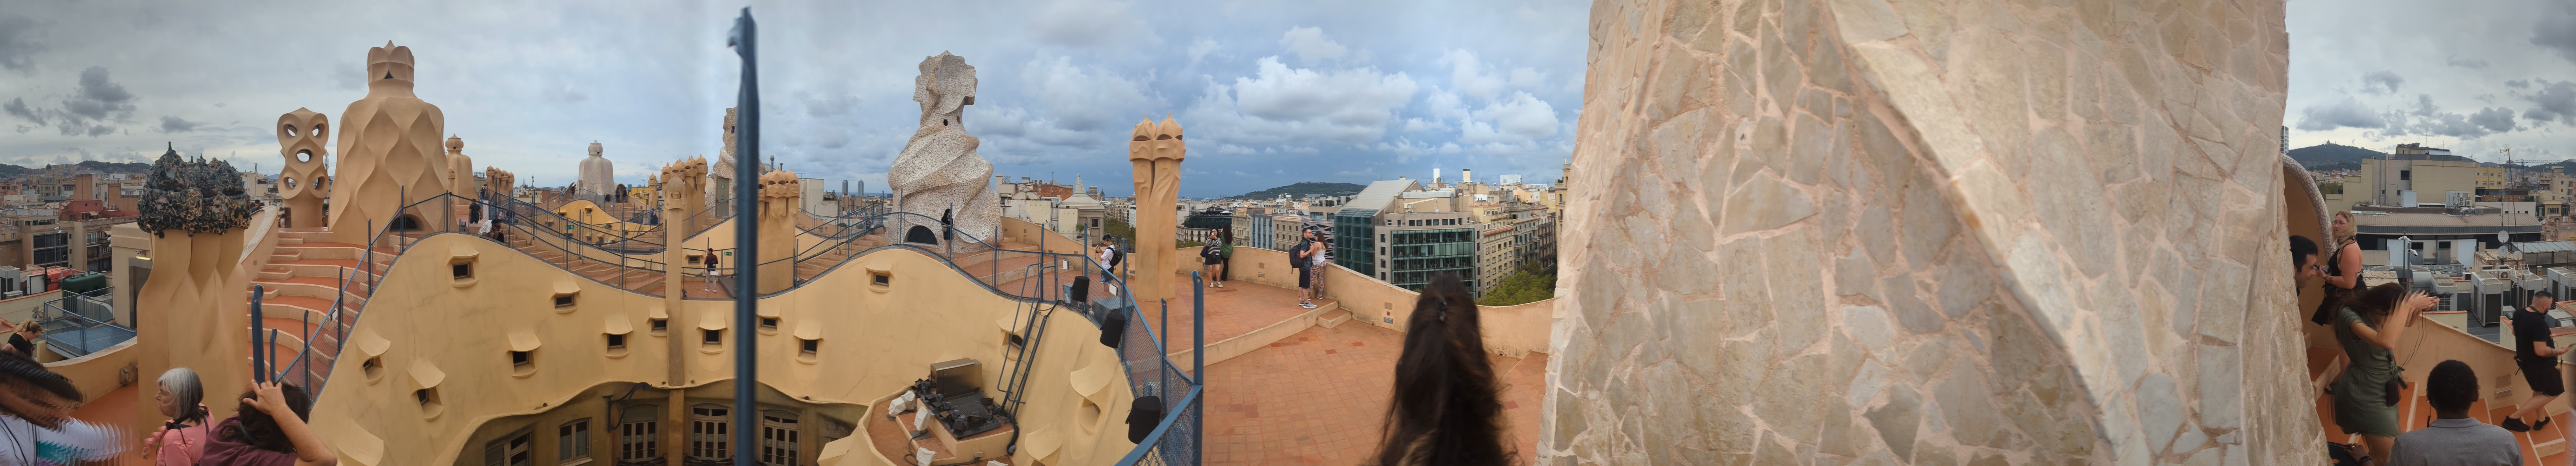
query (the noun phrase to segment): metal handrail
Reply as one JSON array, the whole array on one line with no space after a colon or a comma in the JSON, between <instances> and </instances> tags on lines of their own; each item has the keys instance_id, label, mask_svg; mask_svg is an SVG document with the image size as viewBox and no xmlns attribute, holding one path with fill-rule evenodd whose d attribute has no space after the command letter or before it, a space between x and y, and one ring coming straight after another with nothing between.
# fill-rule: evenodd
<instances>
[{"instance_id":1,"label":"metal handrail","mask_svg":"<svg viewBox=\"0 0 2576 466\"><path fill-rule=\"evenodd\" d=\"M57 338L67 333L74 333L86 336L88 332L102 327L122 330L127 339L134 337L134 330L130 327L116 324L111 321L91 318L79 311L64 308L61 303L75 299L94 299L76 294L61 298L42 302L31 317L31 320L42 323L49 322L71 322L71 328L64 330L47 329L43 339L54 341L58 344L67 343ZM69 355L75 357L86 355L94 350L88 346L85 338L69 342L79 353Z\"/></svg>"},{"instance_id":2,"label":"metal handrail","mask_svg":"<svg viewBox=\"0 0 2576 466\"><path fill-rule=\"evenodd\" d=\"M472 200L477 204L503 211L514 218L512 225L524 224L529 219L541 219L549 217L561 220L561 226L581 228L604 236L613 236L619 238L620 249L653 253L669 247L670 235L666 225L652 225L648 228L636 230L612 230L590 223L571 219L539 205L505 197L503 201ZM663 242L657 243L641 240L644 235L655 232L664 232ZM623 246L632 243L644 244L649 248L635 248ZM548 229L548 234L565 235Z\"/></svg>"}]
</instances>

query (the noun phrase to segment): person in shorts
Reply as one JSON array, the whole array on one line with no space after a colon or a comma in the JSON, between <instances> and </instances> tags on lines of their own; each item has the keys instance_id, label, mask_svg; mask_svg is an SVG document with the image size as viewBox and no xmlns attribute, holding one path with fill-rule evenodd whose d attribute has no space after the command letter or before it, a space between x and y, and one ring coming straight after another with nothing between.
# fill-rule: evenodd
<instances>
[{"instance_id":1,"label":"person in shorts","mask_svg":"<svg viewBox=\"0 0 2576 466\"><path fill-rule=\"evenodd\" d=\"M2557 366L2557 357L2567 351L2555 347L2550 329L2556 326L2556 319L2546 313L2554 307L2554 294L2546 290L2533 292L2529 306L2510 315L2515 344L2516 362L2530 389L2532 395L2520 404L2521 408L2499 424L2506 429L2518 432L2537 430L2549 424L2550 420L2543 412L2544 407L2564 392L2563 376ZM2537 421L2527 423L2523 419L2535 417Z\"/></svg>"},{"instance_id":2,"label":"person in shorts","mask_svg":"<svg viewBox=\"0 0 2576 466\"><path fill-rule=\"evenodd\" d=\"M1316 251L1321 246L1317 239L1317 233L1310 229L1301 232L1303 239L1290 251L1293 268L1297 270L1299 294L1298 307L1312 309L1316 307L1312 300L1313 276L1315 269L1312 264L1320 261Z\"/></svg>"},{"instance_id":3,"label":"person in shorts","mask_svg":"<svg viewBox=\"0 0 2576 466\"><path fill-rule=\"evenodd\" d=\"M1231 240L1230 229L1217 229L1204 244L1200 253L1203 261L1202 273L1207 288L1223 288L1224 276L1225 252Z\"/></svg>"}]
</instances>

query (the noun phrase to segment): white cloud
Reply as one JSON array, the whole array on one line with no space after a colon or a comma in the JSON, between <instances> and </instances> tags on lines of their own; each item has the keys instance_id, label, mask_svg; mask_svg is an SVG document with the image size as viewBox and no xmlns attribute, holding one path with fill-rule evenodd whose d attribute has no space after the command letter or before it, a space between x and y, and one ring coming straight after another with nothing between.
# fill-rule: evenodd
<instances>
[{"instance_id":1,"label":"white cloud","mask_svg":"<svg viewBox=\"0 0 2576 466\"><path fill-rule=\"evenodd\" d=\"M1503 76L1484 74L1487 68L1474 53L1464 50L1452 50L1436 59L1434 63L1450 67L1451 71L1450 87L1466 95L1488 99L1498 96L1509 84Z\"/></svg>"},{"instance_id":2,"label":"white cloud","mask_svg":"<svg viewBox=\"0 0 2576 466\"><path fill-rule=\"evenodd\" d=\"M1405 106L1419 86L1405 73L1385 74L1371 67L1325 71L1287 67L1275 57L1265 57L1257 62L1258 70L1256 76L1236 78L1231 86L1210 82L1196 104L1187 111L1192 124L1210 127L1211 131L1193 131L1193 135L1213 133L1219 141L1242 144L1269 144L1304 139L1317 139L1355 144L1379 140L1393 120L1395 111Z\"/></svg>"},{"instance_id":3,"label":"white cloud","mask_svg":"<svg viewBox=\"0 0 2576 466\"><path fill-rule=\"evenodd\" d=\"M1349 49L1325 37L1321 29L1317 27L1293 27L1285 33L1279 43L1298 56L1302 63L1312 66L1323 60L1339 61L1348 55Z\"/></svg>"},{"instance_id":4,"label":"white cloud","mask_svg":"<svg viewBox=\"0 0 2576 466\"><path fill-rule=\"evenodd\" d=\"M1214 40L1209 38L1199 38L1190 45L1185 51L1190 58L1190 62L1194 64L1202 61L1205 57L1221 48L1220 44Z\"/></svg>"},{"instance_id":5,"label":"white cloud","mask_svg":"<svg viewBox=\"0 0 2576 466\"><path fill-rule=\"evenodd\" d=\"M1131 3L1097 0L1056 0L1036 10L1027 23L1030 32L1043 42L1059 45L1082 47L1102 45L1126 35L1146 33L1147 29L1142 21L1128 12Z\"/></svg>"},{"instance_id":6,"label":"white cloud","mask_svg":"<svg viewBox=\"0 0 2576 466\"><path fill-rule=\"evenodd\" d=\"M1438 120L1427 120L1420 118L1408 118L1405 122L1403 131L1408 133L1421 132L1444 132L1453 129L1451 125Z\"/></svg>"},{"instance_id":7,"label":"white cloud","mask_svg":"<svg viewBox=\"0 0 2576 466\"><path fill-rule=\"evenodd\" d=\"M1464 120L1469 118L1470 114L1462 99L1457 93L1444 89L1434 87L1426 98L1427 111L1437 120Z\"/></svg>"},{"instance_id":8,"label":"white cloud","mask_svg":"<svg viewBox=\"0 0 2576 466\"><path fill-rule=\"evenodd\" d=\"M998 107L987 111L970 114L965 118L969 133L990 140L1001 140L1016 139L1042 145L1071 146L1091 145L1103 142L1101 138L1093 134L1067 129L1059 125L1057 121L1031 115L1027 110L1016 107Z\"/></svg>"},{"instance_id":9,"label":"white cloud","mask_svg":"<svg viewBox=\"0 0 2576 466\"><path fill-rule=\"evenodd\" d=\"M1513 87L1528 89L1536 89L1544 86L1547 73L1528 67L1518 67L1511 71L1509 82Z\"/></svg>"},{"instance_id":10,"label":"white cloud","mask_svg":"<svg viewBox=\"0 0 2576 466\"><path fill-rule=\"evenodd\" d=\"M1070 57L1039 57L1028 63L1022 76L1029 95L1044 106L1046 115L1055 119L1065 129L1076 131L1090 131L1108 128L1123 121L1130 110L1153 102L1138 83L1106 70L1075 65Z\"/></svg>"},{"instance_id":11,"label":"white cloud","mask_svg":"<svg viewBox=\"0 0 2576 466\"><path fill-rule=\"evenodd\" d=\"M1522 145L1533 143L1537 139L1557 134L1559 122L1551 105L1524 92L1515 92L1512 97L1495 101L1474 112L1471 120L1462 122L1458 142L1470 145L1501 143L1505 144Z\"/></svg>"}]
</instances>

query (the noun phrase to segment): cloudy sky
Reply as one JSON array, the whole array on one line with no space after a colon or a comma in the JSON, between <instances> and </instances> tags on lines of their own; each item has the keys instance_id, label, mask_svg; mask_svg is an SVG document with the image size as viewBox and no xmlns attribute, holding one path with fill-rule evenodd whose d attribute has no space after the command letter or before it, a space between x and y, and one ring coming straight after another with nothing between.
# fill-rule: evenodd
<instances>
[{"instance_id":1,"label":"cloudy sky","mask_svg":"<svg viewBox=\"0 0 2576 466\"><path fill-rule=\"evenodd\" d=\"M751 2L761 32L764 152L806 177L864 180L873 191L918 124L911 82L923 57L949 50L977 67L981 87L965 122L1000 175L1083 179L1122 196L1129 191L1124 141L1135 121L1169 114L1186 126L1191 144L1183 196L1229 195L1302 181L1354 182L1429 175L1434 167L1553 180L1570 153L1583 73L1589 3L1577 0L1432 1L1258 0L1184 1L1031 0L958 2ZM541 185L567 185L588 142L602 142L622 181L634 182L675 157L718 153L722 109L733 105L737 61L723 42L739 2L677 1L609 2L176 2L121 0L19 0L0 13L0 162L33 165L90 159L143 160L173 143L181 150L277 171L276 117L300 107L338 117L350 102L362 97L365 51L388 41L411 47L417 57L417 94L444 111L448 132L461 136L478 164L499 165Z\"/></svg>"},{"instance_id":2,"label":"cloudy sky","mask_svg":"<svg viewBox=\"0 0 2576 466\"><path fill-rule=\"evenodd\" d=\"M2502 149L2511 148L2513 158L2553 162L2576 157L2576 91L2576 3L2565 0L2295 0L2287 10L2291 44L2290 89L2284 124L2290 127L2291 148L2331 141L2386 152L2399 143L2422 142L2491 163L2504 160Z\"/></svg>"}]
</instances>

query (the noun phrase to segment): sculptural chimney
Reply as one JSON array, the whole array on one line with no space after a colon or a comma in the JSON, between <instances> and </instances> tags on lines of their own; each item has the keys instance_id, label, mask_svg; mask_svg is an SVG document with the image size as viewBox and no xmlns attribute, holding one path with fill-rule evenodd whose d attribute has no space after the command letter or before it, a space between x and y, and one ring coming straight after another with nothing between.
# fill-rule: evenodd
<instances>
[{"instance_id":1,"label":"sculptural chimney","mask_svg":"<svg viewBox=\"0 0 2576 466\"><path fill-rule=\"evenodd\" d=\"M324 198L329 189L327 183L329 147L328 116L303 108L281 115L275 130L286 162L279 176L278 187L284 210L281 214L290 228L309 228L325 226Z\"/></svg>"},{"instance_id":2,"label":"sculptural chimney","mask_svg":"<svg viewBox=\"0 0 2576 466\"><path fill-rule=\"evenodd\" d=\"M448 168L449 192L463 197L474 198L477 194L474 184L472 164L471 158L462 152L463 142L460 138L453 135L444 142L447 152L445 159Z\"/></svg>"},{"instance_id":3,"label":"sculptural chimney","mask_svg":"<svg viewBox=\"0 0 2576 466\"><path fill-rule=\"evenodd\" d=\"M1168 116L1161 122L1141 121L1134 129L1129 151L1135 186L1134 273L1128 280L1136 302L1143 303L1174 297L1173 273L1181 256L1176 250L1176 205L1181 163L1186 153L1182 127Z\"/></svg>"},{"instance_id":4,"label":"sculptural chimney","mask_svg":"<svg viewBox=\"0 0 2576 466\"><path fill-rule=\"evenodd\" d=\"M889 222L889 231L908 240L915 238L911 227L923 227L947 242L951 237L935 219L951 216L956 233L987 241L994 240L999 222L999 199L989 192L993 166L974 151L981 142L963 129L963 108L973 104L977 81L974 67L966 65L963 58L944 52L920 62L914 99L921 107L920 127L897 157L887 176L895 210L916 215L899 216Z\"/></svg>"},{"instance_id":5,"label":"sculptural chimney","mask_svg":"<svg viewBox=\"0 0 2576 466\"><path fill-rule=\"evenodd\" d=\"M759 223L758 292L763 295L782 291L794 285L797 271L795 261L789 260L797 252L796 231L796 220L802 213L799 208L802 190L800 182L794 172L781 169L768 172L758 177L759 209L757 219Z\"/></svg>"},{"instance_id":6,"label":"sculptural chimney","mask_svg":"<svg viewBox=\"0 0 2576 466\"><path fill-rule=\"evenodd\" d=\"M329 182L331 203L328 226L337 242L366 245L372 234L390 227L419 229L449 221L455 210L440 202L401 211L405 205L447 193L446 177L449 170L437 134L443 133L443 114L439 108L416 97L413 92L414 58L410 49L389 43L369 50L367 69L369 95L350 104L340 117L336 171Z\"/></svg>"}]
</instances>

